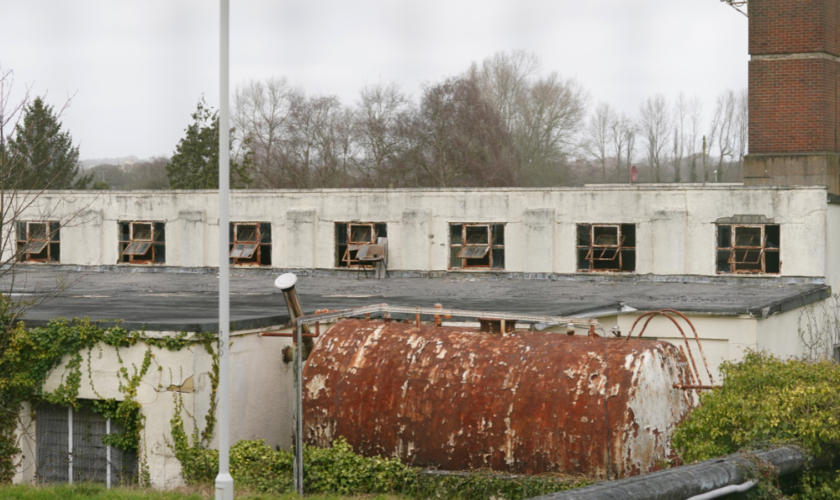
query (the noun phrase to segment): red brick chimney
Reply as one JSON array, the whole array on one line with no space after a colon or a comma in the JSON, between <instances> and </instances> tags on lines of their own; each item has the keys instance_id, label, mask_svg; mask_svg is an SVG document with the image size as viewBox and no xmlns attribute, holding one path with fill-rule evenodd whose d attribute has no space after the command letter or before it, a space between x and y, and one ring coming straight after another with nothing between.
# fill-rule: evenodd
<instances>
[{"instance_id":1,"label":"red brick chimney","mask_svg":"<svg viewBox=\"0 0 840 500\"><path fill-rule=\"evenodd\" d=\"M838 86L840 76L840 42L838 30L840 23L840 2L836 0L749 0L749 151L744 164L744 180L746 185L825 185L831 193L840 194L840 144L838 137Z\"/></svg>"}]
</instances>

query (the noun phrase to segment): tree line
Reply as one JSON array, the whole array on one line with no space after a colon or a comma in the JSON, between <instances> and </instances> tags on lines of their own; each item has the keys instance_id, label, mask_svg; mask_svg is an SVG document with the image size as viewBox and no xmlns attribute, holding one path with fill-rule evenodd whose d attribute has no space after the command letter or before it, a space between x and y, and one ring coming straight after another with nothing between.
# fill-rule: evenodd
<instances>
[{"instance_id":1,"label":"tree line","mask_svg":"<svg viewBox=\"0 0 840 500\"><path fill-rule=\"evenodd\" d=\"M415 100L394 82L384 81L364 86L353 104L344 105L336 95L313 95L281 78L256 79L236 88L232 100L231 187L255 189L365 187L450 187L561 186L629 181L630 166L638 166L639 182L737 182L743 179L743 158L747 150L747 91L723 91L708 110L697 97L690 99L681 93L670 101L660 93L647 98L635 113L619 112L610 102L593 103L589 93L573 78L542 72L538 57L524 51L501 52L469 66L462 73L424 85ZM12 128L0 117L0 171L19 188L207 189L218 186L218 113L201 100L171 158L159 157L132 165L101 165L84 172L78 165L78 148L58 121L60 115L40 97L22 107Z\"/></svg>"}]
</instances>

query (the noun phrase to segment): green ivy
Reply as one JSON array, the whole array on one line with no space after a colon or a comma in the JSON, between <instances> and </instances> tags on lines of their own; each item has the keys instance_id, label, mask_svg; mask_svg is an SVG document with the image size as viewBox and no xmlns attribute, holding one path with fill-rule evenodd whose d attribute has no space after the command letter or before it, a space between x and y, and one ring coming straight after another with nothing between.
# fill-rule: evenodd
<instances>
[{"instance_id":1,"label":"green ivy","mask_svg":"<svg viewBox=\"0 0 840 500\"><path fill-rule=\"evenodd\" d=\"M338 438L331 448L304 447L304 489L309 494L330 493L343 495L394 494L423 499L444 499L487 500L492 498L516 500L581 487L591 483L585 479L549 475L505 477L486 471L476 471L468 475L424 475L421 470L403 465L397 458L365 457L355 454L344 438ZM293 491L293 456L291 452L273 450L261 440L239 442L230 448L230 472L237 484L264 493L281 494ZM191 483L212 482L217 474L218 450L205 449L189 456L190 462L182 462L185 478Z\"/></svg>"},{"instance_id":2,"label":"green ivy","mask_svg":"<svg viewBox=\"0 0 840 500\"><path fill-rule=\"evenodd\" d=\"M15 434L18 416L25 402L36 403L40 400L65 406L88 407L122 426L124 433L113 433L103 438L103 443L128 451L138 450L145 421L136 398L139 385L153 363L152 347L176 351L190 345L201 344L212 352L212 337L206 334L190 339L185 333L163 338L148 338L141 332L129 332L118 325L105 328L87 318L69 320L61 319L51 320L46 327L27 329L23 321L14 322L12 312L13 303L7 297L0 295L0 403L0 482L10 482L17 468L13 457L21 451L16 445ZM122 402L112 398L90 401L77 399L82 379L83 352L87 351L87 368L90 374L90 359L93 348L101 349L101 344L114 348L121 366L117 375ZM147 348L140 366L125 367L119 350L136 345L143 342ZM70 356L66 366L67 371L58 387L53 392L44 392L43 387L51 371L60 365L66 356ZM210 416L208 422L213 422L215 417ZM218 378L217 367L213 376Z\"/></svg>"}]
</instances>

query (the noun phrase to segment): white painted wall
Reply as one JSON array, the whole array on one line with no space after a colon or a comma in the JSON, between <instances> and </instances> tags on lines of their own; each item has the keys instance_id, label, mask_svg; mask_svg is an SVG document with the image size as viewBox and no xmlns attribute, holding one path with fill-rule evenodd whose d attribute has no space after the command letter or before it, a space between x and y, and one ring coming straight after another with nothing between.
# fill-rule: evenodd
<instances>
[{"instance_id":1,"label":"white painted wall","mask_svg":"<svg viewBox=\"0 0 840 500\"><path fill-rule=\"evenodd\" d=\"M840 247L840 208L826 203L826 189L817 187L747 187L732 185L699 186L695 185L605 186L578 188L534 189L455 189L234 191L230 212L232 221L267 221L273 223L273 267L278 268L334 268L334 223L353 221L388 222L390 269L443 272L448 267L449 222L506 223L506 272L576 273L575 223L637 223L637 273L665 275L715 275L715 220L736 215L762 215L781 224L782 276L826 277L829 268L834 282L840 278L836 263L827 263L827 247ZM62 265L116 264L118 260L117 222L123 220L157 220L167 222L167 265L182 267L216 267L218 233L217 194L213 191L172 191L94 192L46 192L22 215L25 220L35 220L49 212L65 221L78 214L62 231Z\"/></svg>"},{"instance_id":2,"label":"white painted wall","mask_svg":"<svg viewBox=\"0 0 840 500\"><path fill-rule=\"evenodd\" d=\"M181 466L166 442L172 442L170 421L175 414L175 392L182 397L184 410L195 416L200 429L204 428L212 391L210 375L213 359L200 344L177 351L149 347L141 342L131 347L119 349L120 363L116 350L106 345L98 345L88 353L83 351L82 378L78 399L125 399L119 388L118 370L125 366L130 374L141 365L146 349L152 349L153 361L138 390L137 400L146 419L139 458L148 465L153 487L172 488L182 485ZM243 439L264 439L269 446L291 448L293 379L291 364L282 363L282 348L290 344L290 339L261 337L256 332L243 335L234 332L231 352L231 445ZM37 417L33 426L28 420L30 411L27 405L22 413L23 420L18 432L25 435L22 441L25 457L14 480L17 484L34 481L36 451L34 436ZM67 377L68 355L59 367L51 372L44 386L44 391L54 391ZM194 423L184 412L185 431L191 435ZM193 388L181 387L191 379ZM211 443L212 448L218 446L218 436ZM86 367L90 356L90 376Z\"/></svg>"}]
</instances>

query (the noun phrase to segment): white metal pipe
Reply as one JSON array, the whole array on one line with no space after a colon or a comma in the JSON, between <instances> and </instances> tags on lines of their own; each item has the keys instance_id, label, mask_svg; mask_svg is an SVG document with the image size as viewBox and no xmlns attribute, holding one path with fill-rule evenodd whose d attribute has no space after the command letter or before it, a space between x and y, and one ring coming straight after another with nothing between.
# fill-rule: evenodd
<instances>
[{"instance_id":1,"label":"white metal pipe","mask_svg":"<svg viewBox=\"0 0 840 500\"><path fill-rule=\"evenodd\" d=\"M106 444L106 488L109 489L111 488L111 446ZM106 435L110 435L110 425L111 421L109 417L106 420Z\"/></svg>"},{"instance_id":2,"label":"white metal pipe","mask_svg":"<svg viewBox=\"0 0 840 500\"><path fill-rule=\"evenodd\" d=\"M234 500L234 485L229 466L230 430L230 354L229 349L230 343L229 274L229 154L230 148L229 127L229 0L220 0L220 81L219 138L219 317L219 342L218 349L219 359L218 414L219 436L219 468L215 483L215 500Z\"/></svg>"},{"instance_id":3,"label":"white metal pipe","mask_svg":"<svg viewBox=\"0 0 840 500\"><path fill-rule=\"evenodd\" d=\"M690 497L685 500L710 500L724 496L733 493L746 491L753 487L757 482L753 480L743 483L740 485L731 485Z\"/></svg>"},{"instance_id":4,"label":"white metal pipe","mask_svg":"<svg viewBox=\"0 0 840 500\"><path fill-rule=\"evenodd\" d=\"M68 458L69 456L68 465L68 473L69 483L73 485L73 409L72 405L68 407Z\"/></svg>"}]
</instances>

